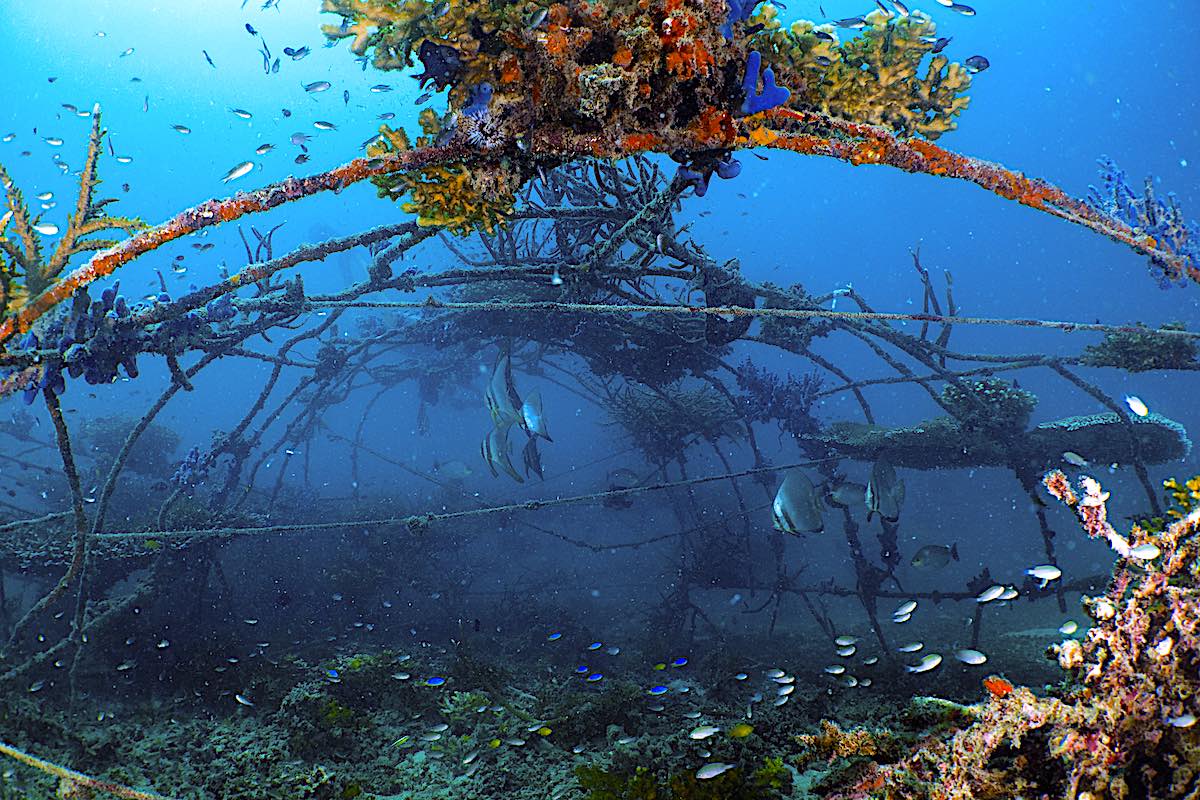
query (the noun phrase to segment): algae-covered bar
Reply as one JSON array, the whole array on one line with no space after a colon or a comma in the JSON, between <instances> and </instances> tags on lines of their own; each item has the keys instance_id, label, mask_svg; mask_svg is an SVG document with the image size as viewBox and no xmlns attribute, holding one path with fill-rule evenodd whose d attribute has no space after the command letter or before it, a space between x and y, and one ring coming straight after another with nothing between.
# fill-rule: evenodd
<instances>
[{"instance_id":1,"label":"algae-covered bar","mask_svg":"<svg viewBox=\"0 0 1200 800\"><path fill-rule=\"evenodd\" d=\"M1088 459L1103 468L1138 458L1151 465L1180 461L1190 454L1191 442L1181 424L1157 414L1128 420L1111 413L1084 416L1070 417L1038 424L1026 431L1011 434L1003 441L996 441L950 417L941 417L909 426L893 427L847 422L831 424L826 432L808 439L827 448L838 454L858 461L871 462L885 457L896 466L920 470L1011 465L1014 461L1043 470L1064 464L1064 453L1088 453Z\"/></svg>"}]
</instances>

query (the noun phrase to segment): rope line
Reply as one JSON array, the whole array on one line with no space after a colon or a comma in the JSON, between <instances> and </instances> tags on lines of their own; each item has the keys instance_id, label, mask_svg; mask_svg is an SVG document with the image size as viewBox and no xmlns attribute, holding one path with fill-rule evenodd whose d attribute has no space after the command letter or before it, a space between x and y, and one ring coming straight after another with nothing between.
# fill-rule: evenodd
<instances>
[{"instance_id":1,"label":"rope line","mask_svg":"<svg viewBox=\"0 0 1200 800\"><path fill-rule=\"evenodd\" d=\"M458 519L517 511L533 511L551 507L569 505L681 487L721 481L808 466L840 459L835 457L776 466L751 468L746 470L636 487L625 488L574 496L535 500L450 512L434 513L377 519L285 524L265 526L211 528L205 529L99 533L92 538L102 540L149 539L251 535L292 532L308 532L353 527L368 528L402 524L417 533L435 523Z\"/></svg>"},{"instance_id":2,"label":"rope line","mask_svg":"<svg viewBox=\"0 0 1200 800\"><path fill-rule=\"evenodd\" d=\"M919 322L950 325L1010 326L1059 330L1066 332L1085 331L1108 333L1150 333L1200 340L1200 332L1166 328L1151 328L1134 325L1120 325L1026 318L1007 318L960 316L923 313L877 312L839 312L827 309L750 308L737 306L700 306L573 303L552 301L505 302L449 302L430 297L423 301L306 301L308 309L326 308L413 309L459 311L509 311L620 313L657 313L679 315L727 315L741 317L774 317L796 319L830 318L854 322L879 321Z\"/></svg>"}]
</instances>

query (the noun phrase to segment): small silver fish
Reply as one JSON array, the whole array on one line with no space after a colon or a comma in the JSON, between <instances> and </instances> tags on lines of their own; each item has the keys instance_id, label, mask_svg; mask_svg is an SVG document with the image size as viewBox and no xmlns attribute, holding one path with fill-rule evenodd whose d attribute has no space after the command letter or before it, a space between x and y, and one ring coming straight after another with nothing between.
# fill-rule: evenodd
<instances>
[{"instance_id":1,"label":"small silver fish","mask_svg":"<svg viewBox=\"0 0 1200 800\"><path fill-rule=\"evenodd\" d=\"M370 91L373 93L386 93L392 91L392 87L387 84L376 84L370 87Z\"/></svg>"},{"instance_id":2,"label":"small silver fish","mask_svg":"<svg viewBox=\"0 0 1200 800\"><path fill-rule=\"evenodd\" d=\"M172 124L172 129L181 134L191 134L191 129L185 125L179 124Z\"/></svg>"},{"instance_id":3,"label":"small silver fish","mask_svg":"<svg viewBox=\"0 0 1200 800\"><path fill-rule=\"evenodd\" d=\"M917 607L917 600L910 600L900 604L893 613L893 616L900 616L909 615L914 612Z\"/></svg>"},{"instance_id":4,"label":"small silver fish","mask_svg":"<svg viewBox=\"0 0 1200 800\"><path fill-rule=\"evenodd\" d=\"M1064 461L1073 466L1083 468L1089 466L1089 462L1084 457L1073 451L1066 451L1061 454Z\"/></svg>"},{"instance_id":5,"label":"small silver fish","mask_svg":"<svg viewBox=\"0 0 1200 800\"><path fill-rule=\"evenodd\" d=\"M1026 570L1026 574L1042 581L1041 588L1044 588L1051 581L1056 580L1062 576L1061 570L1056 565L1040 565Z\"/></svg>"},{"instance_id":6,"label":"small silver fish","mask_svg":"<svg viewBox=\"0 0 1200 800\"><path fill-rule=\"evenodd\" d=\"M1143 543L1132 548L1129 553L1130 557L1139 560L1152 560L1158 558L1161 554L1161 549L1152 543Z\"/></svg>"},{"instance_id":7,"label":"small silver fish","mask_svg":"<svg viewBox=\"0 0 1200 800\"><path fill-rule=\"evenodd\" d=\"M329 90L332 85L329 81L322 80L316 81L307 84L303 84L303 90L311 94L322 92Z\"/></svg>"},{"instance_id":8,"label":"small silver fish","mask_svg":"<svg viewBox=\"0 0 1200 800\"><path fill-rule=\"evenodd\" d=\"M253 115L248 111L238 108L228 108L229 112L243 119L251 119Z\"/></svg>"},{"instance_id":9,"label":"small silver fish","mask_svg":"<svg viewBox=\"0 0 1200 800\"><path fill-rule=\"evenodd\" d=\"M734 768L735 765L719 762L712 762L702 766L695 774L696 780L706 780L714 778Z\"/></svg>"},{"instance_id":10,"label":"small silver fish","mask_svg":"<svg viewBox=\"0 0 1200 800\"><path fill-rule=\"evenodd\" d=\"M337 127L334 123L318 120L313 123L314 127L323 131L336 131Z\"/></svg>"},{"instance_id":11,"label":"small silver fish","mask_svg":"<svg viewBox=\"0 0 1200 800\"><path fill-rule=\"evenodd\" d=\"M235 694L235 698L236 702L244 706L253 707L254 703L250 699L244 695L239 693L240 694Z\"/></svg>"},{"instance_id":12,"label":"small silver fish","mask_svg":"<svg viewBox=\"0 0 1200 800\"><path fill-rule=\"evenodd\" d=\"M689 738L696 740L703 740L719 732L720 729L717 726L700 726L692 730L689 734Z\"/></svg>"},{"instance_id":13,"label":"small silver fish","mask_svg":"<svg viewBox=\"0 0 1200 800\"><path fill-rule=\"evenodd\" d=\"M251 172L254 168L254 163L250 161L245 161L232 167L221 180L224 184L244 176Z\"/></svg>"},{"instance_id":14,"label":"small silver fish","mask_svg":"<svg viewBox=\"0 0 1200 800\"><path fill-rule=\"evenodd\" d=\"M129 56L135 52L135 48L131 47L127 49L118 55L122 58Z\"/></svg>"},{"instance_id":15,"label":"small silver fish","mask_svg":"<svg viewBox=\"0 0 1200 800\"><path fill-rule=\"evenodd\" d=\"M918 652L923 649L924 646L922 642L911 642L913 643L906 644L897 648L897 651L901 653L913 653Z\"/></svg>"},{"instance_id":16,"label":"small silver fish","mask_svg":"<svg viewBox=\"0 0 1200 800\"><path fill-rule=\"evenodd\" d=\"M274 149L274 144L263 144L255 149L255 153L259 155L264 155Z\"/></svg>"},{"instance_id":17,"label":"small silver fish","mask_svg":"<svg viewBox=\"0 0 1200 800\"><path fill-rule=\"evenodd\" d=\"M40 223L31 226L33 230L40 234L47 236L52 236L59 233L59 227L52 223Z\"/></svg>"},{"instance_id":18,"label":"small silver fish","mask_svg":"<svg viewBox=\"0 0 1200 800\"><path fill-rule=\"evenodd\" d=\"M938 654L927 654L917 665L910 665L906 666L906 670L911 673L922 673L931 671L937 668L942 662L942 656Z\"/></svg>"},{"instance_id":19,"label":"small silver fish","mask_svg":"<svg viewBox=\"0 0 1200 800\"><path fill-rule=\"evenodd\" d=\"M979 594L975 600L979 603L985 603L993 601L999 598L1005 591L1005 587L1000 585L993 585Z\"/></svg>"},{"instance_id":20,"label":"small silver fish","mask_svg":"<svg viewBox=\"0 0 1200 800\"><path fill-rule=\"evenodd\" d=\"M966 648L967 649L961 649L955 652L955 657L960 661L968 665L983 665L987 660L987 656L978 650Z\"/></svg>"}]
</instances>

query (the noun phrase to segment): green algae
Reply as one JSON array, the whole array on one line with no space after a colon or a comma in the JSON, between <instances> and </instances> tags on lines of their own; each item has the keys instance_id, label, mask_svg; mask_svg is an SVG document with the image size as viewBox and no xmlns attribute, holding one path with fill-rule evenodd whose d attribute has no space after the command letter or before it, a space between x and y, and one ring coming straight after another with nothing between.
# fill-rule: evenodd
<instances>
[{"instance_id":1,"label":"green algae","mask_svg":"<svg viewBox=\"0 0 1200 800\"><path fill-rule=\"evenodd\" d=\"M1197 366L1197 357L1200 352L1195 340L1181 336L1159 333L1139 323L1138 330L1107 333L1099 344L1086 346L1082 358L1086 365L1100 367L1116 367L1133 373L1155 370L1188 369ZM1186 330L1182 322L1163 324L1163 330Z\"/></svg>"},{"instance_id":2,"label":"green algae","mask_svg":"<svg viewBox=\"0 0 1200 800\"><path fill-rule=\"evenodd\" d=\"M639 766L631 772L585 764L574 769L580 788L585 791L587 800L779 800L790 795L793 778L792 772L783 762L783 758L766 758L760 767L752 771L736 768L710 779L700 780L693 771L679 772L661 778L649 767Z\"/></svg>"}]
</instances>

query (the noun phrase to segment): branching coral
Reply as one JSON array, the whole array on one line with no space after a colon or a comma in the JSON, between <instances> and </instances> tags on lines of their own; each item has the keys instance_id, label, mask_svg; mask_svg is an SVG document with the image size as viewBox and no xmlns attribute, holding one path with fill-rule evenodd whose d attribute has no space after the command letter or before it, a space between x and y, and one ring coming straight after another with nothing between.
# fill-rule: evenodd
<instances>
[{"instance_id":1,"label":"branching coral","mask_svg":"<svg viewBox=\"0 0 1200 800\"><path fill-rule=\"evenodd\" d=\"M822 386L821 376L814 372L798 378L790 374L784 379L766 369L757 367L748 358L737 370L737 383L743 393L741 398L747 420L763 422L778 421L783 430L795 436L812 435L820 430L820 424L812 415L812 407Z\"/></svg>"},{"instance_id":2,"label":"branching coral","mask_svg":"<svg viewBox=\"0 0 1200 800\"><path fill-rule=\"evenodd\" d=\"M783 82L796 88L789 105L797 110L811 110L849 121L883 126L902 135L918 134L933 140L956 127L955 119L967 106L971 79L966 69L943 55L934 55L925 63L937 40L936 27L929 17L918 12L894 20L878 9L867 16L862 33L846 42L838 42L834 26L798 21L786 30L780 25L775 6L767 3L749 22L765 26L753 39L754 46L769 54Z\"/></svg>"},{"instance_id":3,"label":"branching coral","mask_svg":"<svg viewBox=\"0 0 1200 800\"><path fill-rule=\"evenodd\" d=\"M1146 178L1141 194L1136 193L1130 185L1125 174L1112 159L1103 156L1100 161L1102 188L1092 187L1087 202L1099 211L1154 239L1160 249L1178 257L1183 263L1173 263L1160 259L1152 259L1151 264L1158 274L1161 287L1166 288L1173 282L1185 283L1188 278L1195 280L1200 276L1200 223L1185 218L1175 196L1170 193L1164 201L1156 194L1153 178Z\"/></svg>"},{"instance_id":4,"label":"branching coral","mask_svg":"<svg viewBox=\"0 0 1200 800\"><path fill-rule=\"evenodd\" d=\"M54 283L74 256L87 252L106 250L117 244L117 239L88 237L117 229L131 234L148 226L139 219L109 216L104 208L115 199L96 200L95 193L99 185L98 165L101 149L101 113L97 105L92 111L92 125L75 208L61 237L48 259L43 257L42 239L59 233L56 225L41 222L41 215L32 216L22 194L0 165L0 179L7 196L8 211L0 218L0 321L21 306L28 297L40 294Z\"/></svg>"},{"instance_id":5,"label":"branching coral","mask_svg":"<svg viewBox=\"0 0 1200 800\"><path fill-rule=\"evenodd\" d=\"M1169 369L1186 369L1196 364L1198 351L1195 341L1185 337L1163 334L1139 325L1139 329L1107 334L1099 344L1087 346L1083 353L1083 362L1091 366L1110 366L1134 372ZM1183 323L1169 323L1162 326L1163 330L1185 330Z\"/></svg>"},{"instance_id":6,"label":"branching coral","mask_svg":"<svg viewBox=\"0 0 1200 800\"><path fill-rule=\"evenodd\" d=\"M900 748L895 736L886 731L871 731L864 728L855 728L851 730L844 730L832 721L824 720L819 733L795 736L796 741L804 750L804 762L814 759L829 760L840 758L868 758L878 761L891 761L900 755Z\"/></svg>"},{"instance_id":7,"label":"branching coral","mask_svg":"<svg viewBox=\"0 0 1200 800\"><path fill-rule=\"evenodd\" d=\"M614 396L608 404L609 413L616 422L626 429L652 462L659 463L674 459L685 449L687 440L693 437L715 440L719 438L740 435L738 415L724 396L707 386L690 390L673 387L661 394L653 394L631 388Z\"/></svg>"},{"instance_id":8,"label":"branching coral","mask_svg":"<svg viewBox=\"0 0 1200 800\"><path fill-rule=\"evenodd\" d=\"M942 402L964 426L984 429L1022 431L1027 427L1038 398L1032 393L1014 386L1009 382L993 378L986 378L981 380L963 381L958 384L948 384L942 391Z\"/></svg>"}]
</instances>

